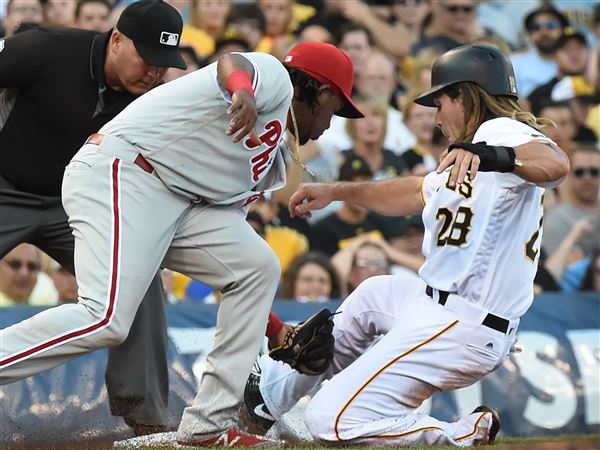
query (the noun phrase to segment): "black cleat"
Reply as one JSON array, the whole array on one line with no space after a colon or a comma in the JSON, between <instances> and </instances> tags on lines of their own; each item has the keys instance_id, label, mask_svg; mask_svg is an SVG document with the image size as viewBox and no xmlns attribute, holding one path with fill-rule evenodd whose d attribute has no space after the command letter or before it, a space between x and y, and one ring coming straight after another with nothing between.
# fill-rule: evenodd
<instances>
[{"instance_id":1,"label":"black cleat","mask_svg":"<svg viewBox=\"0 0 600 450\"><path fill-rule=\"evenodd\" d=\"M501 426L501 422L500 417L497 410L488 407L484 405L481 405L473 410L472 414L476 413L487 412L492 413L492 422L487 439L488 440L481 440L478 444L489 445L495 444L494 443L497 435L500 430Z\"/></svg>"},{"instance_id":2,"label":"black cleat","mask_svg":"<svg viewBox=\"0 0 600 450\"><path fill-rule=\"evenodd\" d=\"M244 392L244 401L241 409L240 416L242 422L251 433L259 435L264 435L269 430L276 420L271 414L265 404L259 388L261 375L259 365L256 363L247 381Z\"/></svg>"}]
</instances>

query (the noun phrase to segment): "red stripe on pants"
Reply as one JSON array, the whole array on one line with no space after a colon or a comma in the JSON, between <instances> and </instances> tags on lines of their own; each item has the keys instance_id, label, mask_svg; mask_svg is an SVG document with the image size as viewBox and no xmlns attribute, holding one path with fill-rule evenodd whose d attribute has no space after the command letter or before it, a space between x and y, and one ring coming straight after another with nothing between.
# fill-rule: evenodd
<instances>
[{"instance_id":1,"label":"red stripe on pants","mask_svg":"<svg viewBox=\"0 0 600 450\"><path fill-rule=\"evenodd\" d=\"M6 367L12 364L26 359L31 356L49 349L69 341L83 337L105 327L110 321L114 313L119 267L120 222L119 197L119 168L121 161L115 157L111 167L112 195L113 227L113 244L112 253L111 284L108 305L101 320L81 330L75 331L62 335L13 355L5 359L0 361L0 367Z\"/></svg>"}]
</instances>

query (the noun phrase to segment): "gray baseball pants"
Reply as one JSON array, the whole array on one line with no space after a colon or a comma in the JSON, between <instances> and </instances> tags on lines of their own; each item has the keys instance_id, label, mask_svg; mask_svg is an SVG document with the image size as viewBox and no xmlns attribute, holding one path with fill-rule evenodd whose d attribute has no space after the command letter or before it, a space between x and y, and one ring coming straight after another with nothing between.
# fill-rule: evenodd
<instances>
[{"instance_id":1,"label":"gray baseball pants","mask_svg":"<svg viewBox=\"0 0 600 450\"><path fill-rule=\"evenodd\" d=\"M78 278L80 299L78 303L63 305L44 311L25 321L0 331L0 382L5 383L34 374L96 349L120 344L126 338L144 293L161 265L199 279L224 294L218 312L214 344L206 359L206 365L193 406L185 409L179 431L179 438L184 439L212 436L234 425L247 377L261 346L273 297L276 291L280 272L279 263L274 253L246 222L244 212L238 209L197 204L169 190L160 179L134 164L137 153L135 148L117 139L108 137L100 146L84 145L66 169L63 184L63 202L75 239L75 269Z\"/></svg>"},{"instance_id":2,"label":"gray baseball pants","mask_svg":"<svg viewBox=\"0 0 600 450\"><path fill-rule=\"evenodd\" d=\"M164 309L164 293L158 274L153 280L139 308L128 338L120 345L109 350L105 379L112 415L127 417L139 424L150 425L167 425L168 381L166 319ZM74 274L74 238L59 197L47 197L19 191L0 175L0 259L19 244L27 242L37 246L68 270Z\"/></svg>"}]
</instances>

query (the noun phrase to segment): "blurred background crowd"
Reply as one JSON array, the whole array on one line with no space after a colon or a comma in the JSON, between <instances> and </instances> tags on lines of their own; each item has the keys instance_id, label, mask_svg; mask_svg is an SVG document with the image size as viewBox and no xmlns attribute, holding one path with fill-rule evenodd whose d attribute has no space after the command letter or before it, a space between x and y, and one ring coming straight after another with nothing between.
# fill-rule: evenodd
<instances>
[{"instance_id":1,"label":"blurred background crowd","mask_svg":"<svg viewBox=\"0 0 600 450\"><path fill-rule=\"evenodd\" d=\"M253 203L246 220L272 247L281 261L282 275L278 297L306 302L343 298L365 279L375 275L390 274L413 278L424 260L421 250L424 228L419 216L392 218L380 216L348 203L337 203L306 220L289 217L287 203L298 184L305 181L368 180L415 174L423 175L435 169L448 144L434 121L435 110L412 103L412 99L430 87L431 66L439 54L467 42L492 44L512 57L522 104L536 115L554 121L543 130L570 156L571 170L560 187L546 191L544 229L540 247L524 248L524 252L541 252L535 291L600 291L600 23L600 3L590 0L480 0L166 0L180 12L185 22L180 49L188 69L168 69L163 82L169 82L216 60L220 55L234 51L262 51L281 59L298 40L317 40L332 43L348 53L355 67L355 98L366 117L351 121L335 116L323 137L302 147L301 158L313 174L290 161L286 187ZM49 305L77 300L77 285L74 276L31 244L20 244L0 261L0 307L24 305ZM34 26L69 27L107 31L115 25L121 12L131 1L99 0L0 0L0 36L8 37ZM162 270L163 283L169 301L219 302L219 293L178 273Z\"/></svg>"}]
</instances>

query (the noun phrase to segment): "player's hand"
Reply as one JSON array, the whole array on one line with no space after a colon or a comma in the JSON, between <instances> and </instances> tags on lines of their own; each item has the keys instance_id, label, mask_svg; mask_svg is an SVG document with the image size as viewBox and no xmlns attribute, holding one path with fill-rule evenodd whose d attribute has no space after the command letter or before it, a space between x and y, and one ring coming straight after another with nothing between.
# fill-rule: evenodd
<instances>
[{"instance_id":1,"label":"player's hand","mask_svg":"<svg viewBox=\"0 0 600 450\"><path fill-rule=\"evenodd\" d=\"M443 159L437 169L437 173L441 173L449 167L452 166L449 182L449 187L453 188L458 184L463 183L468 173L469 179L472 180L475 178L480 164L480 160L479 156L464 149L460 148L453 148Z\"/></svg>"},{"instance_id":2,"label":"player's hand","mask_svg":"<svg viewBox=\"0 0 600 450\"><path fill-rule=\"evenodd\" d=\"M291 217L296 217L305 218L311 216L311 211L317 209L322 209L333 201L333 190L334 184L311 183L309 184L301 184L295 193L291 196L288 207Z\"/></svg>"},{"instance_id":3,"label":"player's hand","mask_svg":"<svg viewBox=\"0 0 600 450\"><path fill-rule=\"evenodd\" d=\"M257 145L261 144L254 127L257 120L257 110L255 98L250 93L242 89L238 89L232 96L232 102L227 111L232 116L229 127L226 131L226 135L233 135L233 142L236 143L242 140L245 136L249 135L249 138Z\"/></svg>"}]
</instances>

